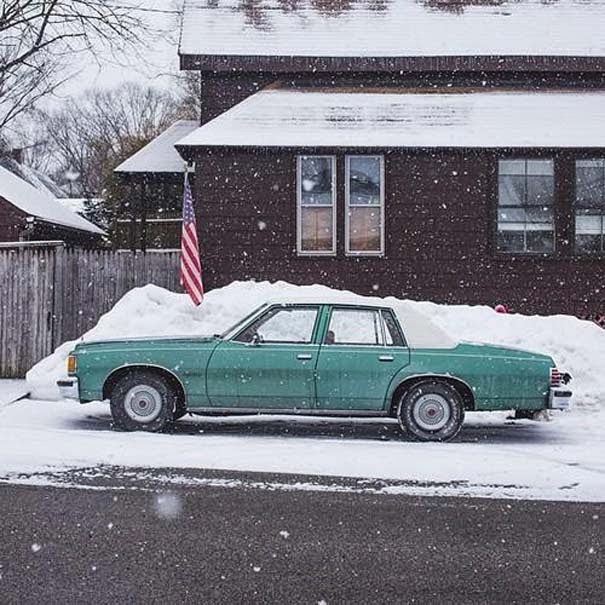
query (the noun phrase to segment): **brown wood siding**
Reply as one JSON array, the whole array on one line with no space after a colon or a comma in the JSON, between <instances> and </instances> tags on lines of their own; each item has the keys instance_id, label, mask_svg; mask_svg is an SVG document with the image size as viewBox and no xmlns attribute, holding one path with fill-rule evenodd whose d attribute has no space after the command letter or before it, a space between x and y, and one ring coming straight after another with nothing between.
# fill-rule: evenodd
<instances>
[{"instance_id":1,"label":"brown wood siding","mask_svg":"<svg viewBox=\"0 0 605 605\"><path fill-rule=\"evenodd\" d=\"M20 238L33 241L52 240L60 240L69 245L76 245L86 247L95 247L100 245L102 240L101 236L91 233L61 226L36 219L33 224L28 225L26 221L27 215L5 199L0 197L0 242L19 242Z\"/></svg>"},{"instance_id":2,"label":"brown wood siding","mask_svg":"<svg viewBox=\"0 0 605 605\"><path fill-rule=\"evenodd\" d=\"M184 70L198 70L212 73L225 72L319 73L326 72L436 72L540 72L592 73L605 71L605 57L551 56L476 56L392 57L313 57L289 56L184 55L180 55L180 67Z\"/></svg>"},{"instance_id":3,"label":"brown wood siding","mask_svg":"<svg viewBox=\"0 0 605 605\"><path fill-rule=\"evenodd\" d=\"M277 79L275 75L269 74L222 74L218 76L207 74L202 74L202 91L201 124L205 123L216 117L273 82Z\"/></svg>"},{"instance_id":4,"label":"brown wood siding","mask_svg":"<svg viewBox=\"0 0 605 605\"><path fill-rule=\"evenodd\" d=\"M385 257L346 257L344 251L344 150L332 150L337 159L337 257L299 257L296 252L296 151L264 151L221 150L199 153L195 197L207 288L219 287L236 279L285 280L300 284L321 283L366 294L389 295L456 304L505 304L513 310L528 313L605 313L605 259L575 256L572 248L564 243L574 228L567 219L571 214L569 183L557 187L557 252L553 256L509 255L495 251L496 164L499 151L415 151L391 150L385 154ZM557 162L573 162L573 152L540 151L535 152L557 156ZM525 149L517 154L521 157L529 155Z\"/></svg>"},{"instance_id":5,"label":"brown wood siding","mask_svg":"<svg viewBox=\"0 0 605 605\"><path fill-rule=\"evenodd\" d=\"M0 196L0 242L5 242L18 241L25 225L25 219L26 215Z\"/></svg>"},{"instance_id":6,"label":"brown wood siding","mask_svg":"<svg viewBox=\"0 0 605 605\"><path fill-rule=\"evenodd\" d=\"M80 246L86 248L90 248L99 247L102 243L102 236L90 232L72 229L51 223L48 223L37 219L34 224L32 231L28 233L27 241L62 241L71 246Z\"/></svg>"}]
</instances>

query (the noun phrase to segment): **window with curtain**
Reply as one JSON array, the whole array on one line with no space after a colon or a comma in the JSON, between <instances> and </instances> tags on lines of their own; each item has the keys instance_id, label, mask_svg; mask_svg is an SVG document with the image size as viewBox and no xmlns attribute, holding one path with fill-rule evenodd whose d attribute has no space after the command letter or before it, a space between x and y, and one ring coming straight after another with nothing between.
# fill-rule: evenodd
<instances>
[{"instance_id":1,"label":"window with curtain","mask_svg":"<svg viewBox=\"0 0 605 605\"><path fill-rule=\"evenodd\" d=\"M335 158L331 156L299 156L298 161L298 211L297 215L298 223L298 254L335 254Z\"/></svg>"},{"instance_id":2,"label":"window with curtain","mask_svg":"<svg viewBox=\"0 0 605 605\"><path fill-rule=\"evenodd\" d=\"M577 160L575 168L576 175L575 180L576 184L575 205L575 250L582 253L600 253L605 252L605 158L598 159L587 159Z\"/></svg>"},{"instance_id":3,"label":"window with curtain","mask_svg":"<svg viewBox=\"0 0 605 605\"><path fill-rule=\"evenodd\" d=\"M346 156L346 252L350 254L382 254L384 250L384 209L383 156Z\"/></svg>"},{"instance_id":4,"label":"window with curtain","mask_svg":"<svg viewBox=\"0 0 605 605\"><path fill-rule=\"evenodd\" d=\"M551 253L554 249L554 163L552 159L501 159L498 165L498 199L497 246L499 251L518 253Z\"/></svg>"}]
</instances>

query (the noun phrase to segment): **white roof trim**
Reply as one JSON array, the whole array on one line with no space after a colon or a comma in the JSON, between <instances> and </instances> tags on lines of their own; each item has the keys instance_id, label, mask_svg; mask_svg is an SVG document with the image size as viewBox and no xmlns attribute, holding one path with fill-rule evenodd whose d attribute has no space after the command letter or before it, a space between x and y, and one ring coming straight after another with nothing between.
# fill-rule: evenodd
<instances>
[{"instance_id":1,"label":"white roof trim","mask_svg":"<svg viewBox=\"0 0 605 605\"><path fill-rule=\"evenodd\" d=\"M27 214L49 223L102 235L104 231L92 223L61 205L58 201L47 193L37 189L5 168L0 167L0 196L17 208Z\"/></svg>"},{"instance_id":2,"label":"white roof trim","mask_svg":"<svg viewBox=\"0 0 605 605\"><path fill-rule=\"evenodd\" d=\"M268 89L257 93L193 132L176 144L183 146L340 147L477 148L538 147L605 147L605 91L570 91L560 92L536 91L422 92L381 91L357 92L345 91Z\"/></svg>"},{"instance_id":3,"label":"white roof trim","mask_svg":"<svg viewBox=\"0 0 605 605\"><path fill-rule=\"evenodd\" d=\"M185 161L178 153L174 146L177 141L199 127L199 121L179 120L168 128L133 155L119 165L113 172L126 173L180 173L184 172Z\"/></svg>"}]
</instances>

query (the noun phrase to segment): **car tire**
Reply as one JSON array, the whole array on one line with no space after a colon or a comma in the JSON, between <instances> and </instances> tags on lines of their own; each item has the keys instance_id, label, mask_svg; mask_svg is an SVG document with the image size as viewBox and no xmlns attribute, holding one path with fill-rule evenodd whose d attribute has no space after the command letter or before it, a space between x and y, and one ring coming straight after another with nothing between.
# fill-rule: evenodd
<instances>
[{"instance_id":1,"label":"car tire","mask_svg":"<svg viewBox=\"0 0 605 605\"><path fill-rule=\"evenodd\" d=\"M405 392L401 398L397 411L397 419L402 430L418 441L448 441L454 438L460 430L464 419L464 409L461 395L453 386L443 381L435 380L419 382Z\"/></svg>"},{"instance_id":2,"label":"car tire","mask_svg":"<svg viewBox=\"0 0 605 605\"><path fill-rule=\"evenodd\" d=\"M110 406L115 428L128 431L140 431L155 432L160 431L173 419L177 404L177 398L176 394L167 381L158 374L154 372L142 370L135 370L122 377L115 385L110 394Z\"/></svg>"}]
</instances>

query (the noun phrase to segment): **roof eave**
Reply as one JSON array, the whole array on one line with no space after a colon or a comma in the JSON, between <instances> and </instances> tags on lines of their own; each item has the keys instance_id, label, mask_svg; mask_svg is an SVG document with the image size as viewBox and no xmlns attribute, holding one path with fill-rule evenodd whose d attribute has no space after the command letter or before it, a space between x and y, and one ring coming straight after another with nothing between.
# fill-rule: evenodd
<instances>
[{"instance_id":1,"label":"roof eave","mask_svg":"<svg viewBox=\"0 0 605 605\"><path fill-rule=\"evenodd\" d=\"M100 228L93 225L93 227L97 230L87 229L83 227L78 227L60 222L48 219L31 214L27 215L33 219L32 223L38 223L40 222L45 224L54 226L59 228L86 234L90 236L101 237L107 236L106 232Z\"/></svg>"},{"instance_id":2,"label":"roof eave","mask_svg":"<svg viewBox=\"0 0 605 605\"><path fill-rule=\"evenodd\" d=\"M321 57L265 55L218 55L190 54L179 52L180 69L215 73L252 72L324 73L331 72L376 72L391 73L403 71L415 73L446 72L471 72L488 73L509 72L554 73L558 72L571 73L605 73L605 56L581 56L523 55L507 56L489 55L467 56L369 57L325 56Z\"/></svg>"}]
</instances>

